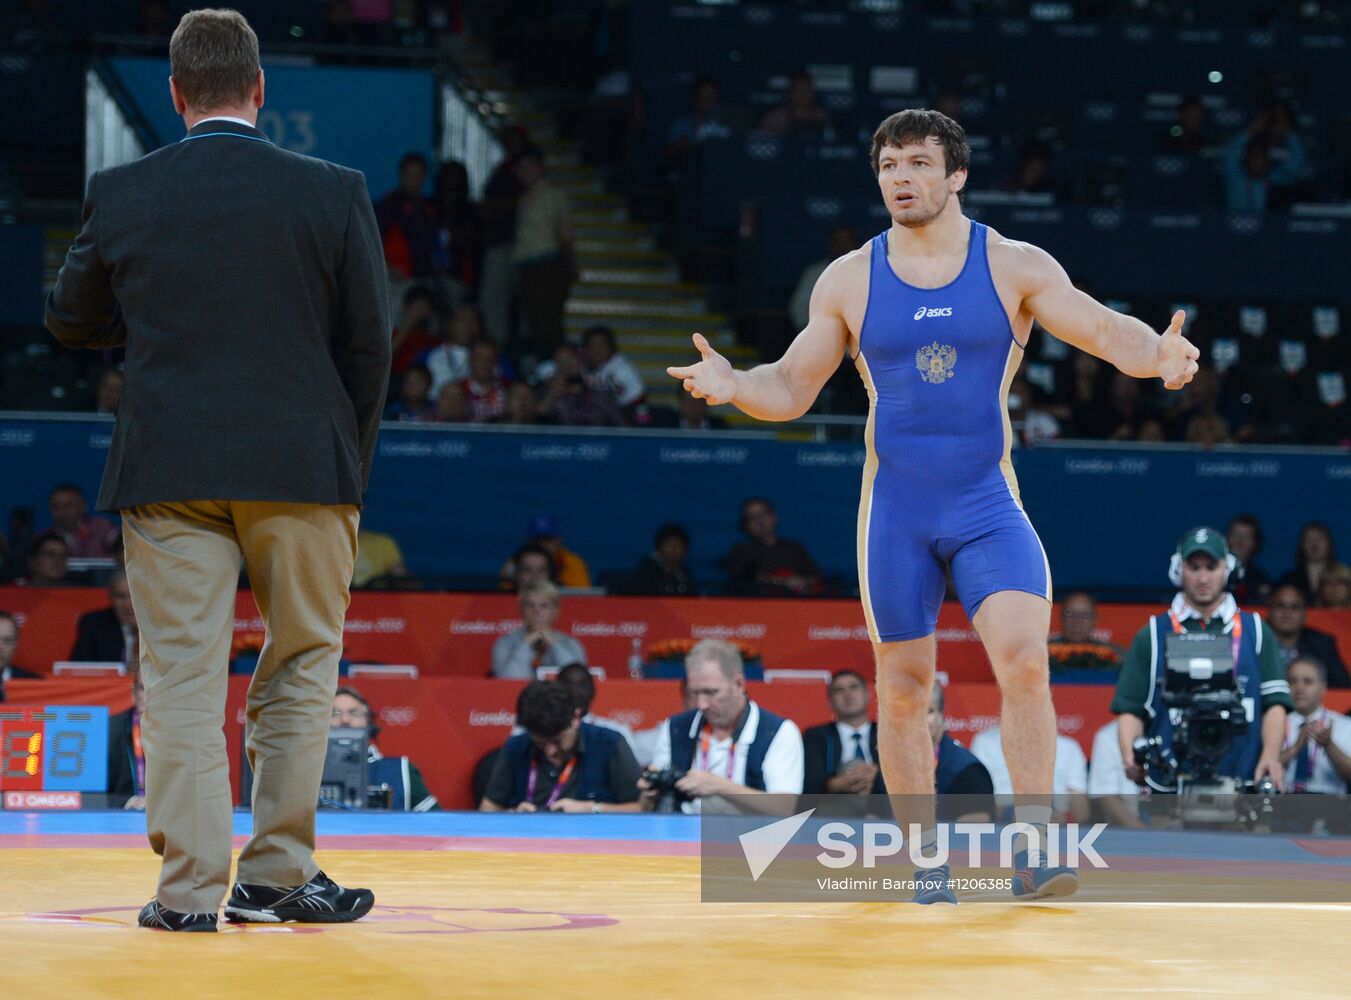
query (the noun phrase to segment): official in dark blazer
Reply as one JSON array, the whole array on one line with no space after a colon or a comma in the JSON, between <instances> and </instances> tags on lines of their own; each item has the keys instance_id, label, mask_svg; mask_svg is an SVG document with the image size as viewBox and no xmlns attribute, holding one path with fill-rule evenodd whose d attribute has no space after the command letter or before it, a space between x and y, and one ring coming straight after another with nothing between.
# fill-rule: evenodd
<instances>
[{"instance_id":1,"label":"official in dark blazer","mask_svg":"<svg viewBox=\"0 0 1351 1000\"><path fill-rule=\"evenodd\" d=\"M140 914L142 925L179 930L212 930L229 882L232 819L223 720L236 581L242 560L268 631L248 696L249 751L255 773L253 836L242 850L226 916L232 920L355 919L370 909L370 892L343 889L320 872L313 858L314 820L356 546L358 511L370 472L390 362L388 291L381 245L365 180L359 172L277 148L255 125L265 94L256 35L234 11L198 10L184 15L170 42L171 97L188 130L180 142L90 176L81 229L47 302L46 326L67 347L126 349L125 380L98 505L123 514L127 572L141 637L148 838L163 861L158 893Z\"/></svg>"},{"instance_id":2,"label":"official in dark blazer","mask_svg":"<svg viewBox=\"0 0 1351 1000\"><path fill-rule=\"evenodd\" d=\"M81 616L77 625L76 636L70 659L76 661L123 662L135 670L138 659L138 636L135 614L125 573L117 571L109 579L107 587L110 603L108 608L89 612Z\"/></svg>"},{"instance_id":3,"label":"official in dark blazer","mask_svg":"<svg viewBox=\"0 0 1351 1000\"><path fill-rule=\"evenodd\" d=\"M831 793L885 794L877 747L877 725L869 719L871 695L866 681L854 671L843 670L833 676L827 693L834 716L833 722L806 729L803 735L804 753L804 795Z\"/></svg>"}]
</instances>

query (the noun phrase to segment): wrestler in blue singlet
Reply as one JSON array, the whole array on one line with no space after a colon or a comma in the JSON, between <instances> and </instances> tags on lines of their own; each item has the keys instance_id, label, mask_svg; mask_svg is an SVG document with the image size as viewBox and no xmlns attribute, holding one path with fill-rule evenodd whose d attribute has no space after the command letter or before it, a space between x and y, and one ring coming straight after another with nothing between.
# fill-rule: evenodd
<instances>
[{"instance_id":1,"label":"wrestler in blue singlet","mask_svg":"<svg viewBox=\"0 0 1351 1000\"><path fill-rule=\"evenodd\" d=\"M867 434L868 454L859 513L858 556L862 600L872 640L887 642L920 638L934 631L945 588L945 566L950 564L957 593L972 619L986 597L1001 590L1025 591L1051 600L1050 573L1044 550L1022 507L1010 459L1012 433L1007 411L1007 393L1023 352L996 291L988 263L985 226L972 221L965 265L955 280L937 289L921 289L900 280L887 259L887 231L872 239L869 295L856 363L871 400Z\"/></svg>"}]
</instances>

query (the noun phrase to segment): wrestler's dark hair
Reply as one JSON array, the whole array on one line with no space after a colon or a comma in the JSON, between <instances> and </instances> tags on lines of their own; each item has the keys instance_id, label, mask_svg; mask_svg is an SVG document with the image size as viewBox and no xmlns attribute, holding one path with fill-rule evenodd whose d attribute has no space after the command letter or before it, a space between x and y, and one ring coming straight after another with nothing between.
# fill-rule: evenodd
<instances>
[{"instance_id":1,"label":"wrestler's dark hair","mask_svg":"<svg viewBox=\"0 0 1351 1000\"><path fill-rule=\"evenodd\" d=\"M902 147L908 144L921 143L932 137L943 147L946 175L951 176L955 171L969 169L971 150L961 125L939 111L928 109L907 109L891 115L879 125L873 136L871 152L871 164L876 176L879 171L879 162L882 149L887 146Z\"/></svg>"}]
</instances>

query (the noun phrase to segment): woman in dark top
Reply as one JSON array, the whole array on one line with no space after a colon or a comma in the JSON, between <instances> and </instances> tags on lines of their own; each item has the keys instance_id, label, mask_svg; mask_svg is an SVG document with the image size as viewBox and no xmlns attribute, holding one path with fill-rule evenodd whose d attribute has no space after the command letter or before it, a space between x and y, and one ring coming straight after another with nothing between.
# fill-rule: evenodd
<instances>
[{"instance_id":1,"label":"woman in dark top","mask_svg":"<svg viewBox=\"0 0 1351 1000\"><path fill-rule=\"evenodd\" d=\"M679 596L692 595L696 593L694 582L686 564L690 541L687 533L683 526L672 522L661 526L656 533L653 550L640 561L634 574L630 589L633 594Z\"/></svg>"}]
</instances>

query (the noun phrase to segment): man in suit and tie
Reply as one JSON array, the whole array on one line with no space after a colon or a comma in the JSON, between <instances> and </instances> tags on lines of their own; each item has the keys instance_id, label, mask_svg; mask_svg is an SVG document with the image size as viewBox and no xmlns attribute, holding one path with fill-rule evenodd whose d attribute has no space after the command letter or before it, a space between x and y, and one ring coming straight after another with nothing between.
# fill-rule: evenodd
<instances>
[{"instance_id":1,"label":"man in suit and tie","mask_svg":"<svg viewBox=\"0 0 1351 1000\"><path fill-rule=\"evenodd\" d=\"M356 548L358 513L370 471L389 368L388 295L380 239L364 177L355 171L279 149L254 125L265 94L256 35L234 10L197 10L183 16L170 42L171 97L188 130L184 139L137 161L97 172L89 180L82 225L47 303L46 326L66 346L96 349L126 348L125 385L97 506L122 513L128 581L141 636L147 824L150 843L163 860L158 892L138 918L148 928L213 931L229 882L232 818L223 718L238 572L245 565L268 633L248 695L249 753L254 773L253 836L243 848L225 914L230 920L343 922L363 916L374 902L369 890L344 889L321 872L313 859L315 815Z\"/></svg>"},{"instance_id":2,"label":"man in suit and tie","mask_svg":"<svg viewBox=\"0 0 1351 1000\"><path fill-rule=\"evenodd\" d=\"M125 573L119 570L110 575L107 585L110 607L89 612L81 616L77 625L76 637L70 657L72 661L120 662L136 669L138 658L138 633L134 607Z\"/></svg>"},{"instance_id":3,"label":"man in suit and tie","mask_svg":"<svg viewBox=\"0 0 1351 1000\"><path fill-rule=\"evenodd\" d=\"M866 681L854 670L841 670L834 674L828 689L828 697L834 717L834 722L810 728L803 733L804 753L804 794L885 794L877 756L877 727L869 718L871 695Z\"/></svg>"}]
</instances>

